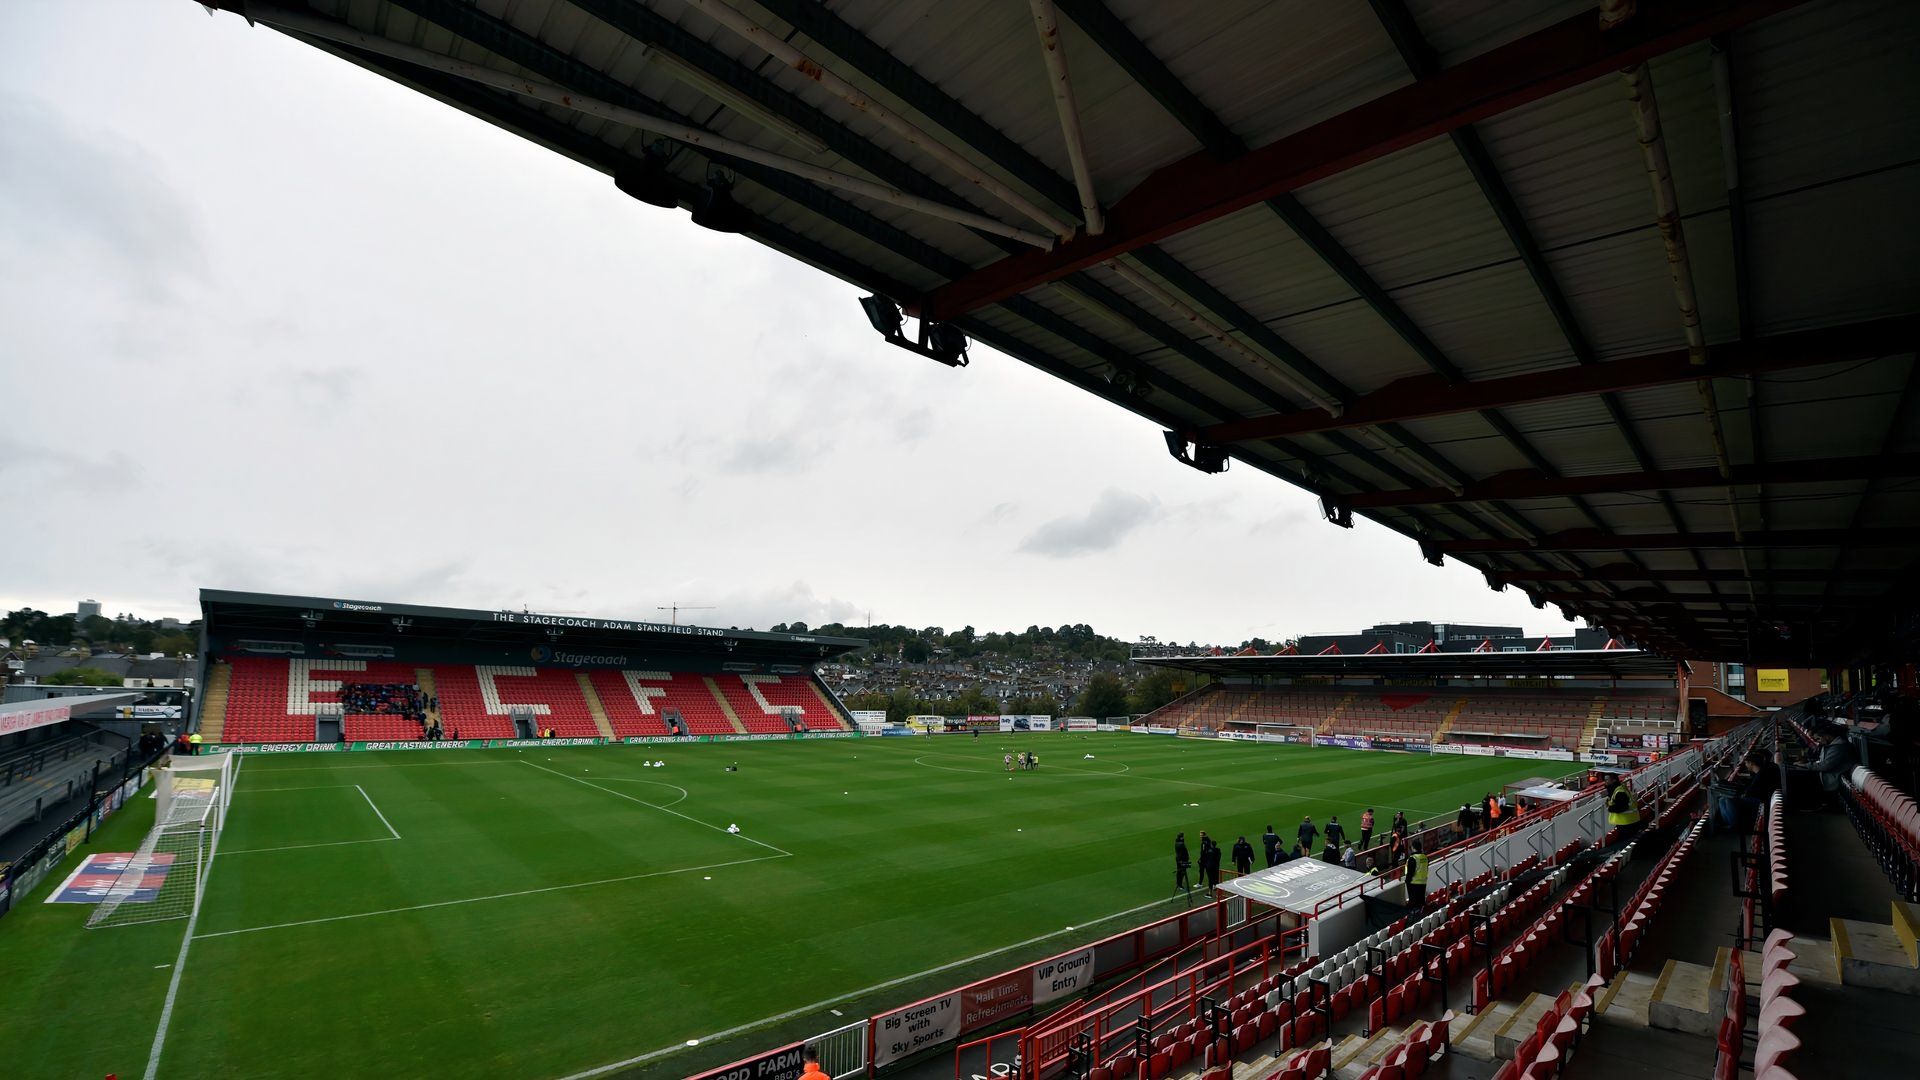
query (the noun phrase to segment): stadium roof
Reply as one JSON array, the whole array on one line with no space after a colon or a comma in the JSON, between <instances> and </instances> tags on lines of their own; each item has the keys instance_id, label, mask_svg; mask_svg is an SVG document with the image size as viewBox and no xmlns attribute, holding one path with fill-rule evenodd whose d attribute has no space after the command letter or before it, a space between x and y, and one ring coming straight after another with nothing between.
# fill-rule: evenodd
<instances>
[{"instance_id":1,"label":"stadium roof","mask_svg":"<svg viewBox=\"0 0 1920 1080\"><path fill-rule=\"evenodd\" d=\"M1847 660L1881 650L1910 604L1920 540L1920 406L1914 389L1920 301L1920 3L1767 0L1386 0L1339 4L1112 0L751 0L326 0L216 1L615 177L635 197L679 205L995 347L1163 427L1178 457L1214 469L1227 457L1317 493L1331 521L1364 516L1528 596L1675 656ZM703 187L716 170L732 191Z\"/></svg>"},{"instance_id":2,"label":"stadium roof","mask_svg":"<svg viewBox=\"0 0 1920 1080\"><path fill-rule=\"evenodd\" d=\"M1269 677L1477 678L1526 678L1559 676L1601 678L1676 679L1676 661L1647 651L1632 649L1333 655L1203 655L1133 656L1136 662L1199 672L1222 677L1264 676Z\"/></svg>"},{"instance_id":3,"label":"stadium roof","mask_svg":"<svg viewBox=\"0 0 1920 1080\"><path fill-rule=\"evenodd\" d=\"M553 645L570 648L645 648L659 653L722 654L742 662L810 664L866 646L865 640L820 635L779 633L520 611L455 609L338 598L303 597L203 589L200 594L208 635L230 642L250 635L269 639L278 633L300 637L315 631L324 632L329 643L390 642L399 633L410 639L478 645Z\"/></svg>"}]
</instances>

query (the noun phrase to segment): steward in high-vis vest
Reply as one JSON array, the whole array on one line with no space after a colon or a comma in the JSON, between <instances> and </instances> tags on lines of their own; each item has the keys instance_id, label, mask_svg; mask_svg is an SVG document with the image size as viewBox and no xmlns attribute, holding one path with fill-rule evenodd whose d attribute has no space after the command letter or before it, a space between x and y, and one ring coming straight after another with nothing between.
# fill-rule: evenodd
<instances>
[{"instance_id":1,"label":"steward in high-vis vest","mask_svg":"<svg viewBox=\"0 0 1920 1080\"><path fill-rule=\"evenodd\" d=\"M1419 842L1415 840L1407 865L1407 892L1409 905L1416 910L1423 908L1428 885L1430 862L1429 856L1424 853Z\"/></svg>"},{"instance_id":2,"label":"steward in high-vis vest","mask_svg":"<svg viewBox=\"0 0 1920 1080\"><path fill-rule=\"evenodd\" d=\"M1607 798L1607 815L1609 827L1630 833L1636 831L1641 823L1641 817L1632 787L1617 777L1612 777Z\"/></svg>"}]
</instances>

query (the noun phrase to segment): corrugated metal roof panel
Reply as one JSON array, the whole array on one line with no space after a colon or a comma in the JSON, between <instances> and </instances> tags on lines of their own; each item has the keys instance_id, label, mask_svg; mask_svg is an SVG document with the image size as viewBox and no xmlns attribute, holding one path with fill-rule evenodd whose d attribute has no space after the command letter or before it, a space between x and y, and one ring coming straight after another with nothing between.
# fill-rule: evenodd
<instances>
[{"instance_id":1,"label":"corrugated metal roof panel","mask_svg":"<svg viewBox=\"0 0 1920 1080\"><path fill-rule=\"evenodd\" d=\"M1368 8L1358 4L1326 4L1311 0L1229 0L1199 5L1158 3L1153 0L1108 1L1134 32L1228 127L1254 146L1332 116L1411 80L1383 29Z\"/></svg>"}]
</instances>

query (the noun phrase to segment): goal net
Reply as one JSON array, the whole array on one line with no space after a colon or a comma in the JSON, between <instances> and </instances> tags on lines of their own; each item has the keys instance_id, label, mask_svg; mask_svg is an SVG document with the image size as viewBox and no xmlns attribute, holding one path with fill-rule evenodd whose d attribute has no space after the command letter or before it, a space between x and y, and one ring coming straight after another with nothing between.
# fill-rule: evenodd
<instances>
[{"instance_id":1,"label":"goal net","mask_svg":"<svg viewBox=\"0 0 1920 1080\"><path fill-rule=\"evenodd\" d=\"M126 859L87 922L89 928L132 925L187 917L196 909L203 890L205 878L227 816L239 763L236 755L225 753L201 758L174 757L170 767L160 772L155 797L157 801L155 824L136 852Z\"/></svg>"}]
</instances>

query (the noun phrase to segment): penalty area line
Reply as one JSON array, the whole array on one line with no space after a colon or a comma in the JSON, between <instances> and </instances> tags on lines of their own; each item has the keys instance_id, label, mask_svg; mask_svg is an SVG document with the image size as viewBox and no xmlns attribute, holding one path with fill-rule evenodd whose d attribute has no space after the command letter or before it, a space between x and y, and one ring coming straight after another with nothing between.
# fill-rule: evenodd
<instances>
[{"instance_id":1,"label":"penalty area line","mask_svg":"<svg viewBox=\"0 0 1920 1080\"><path fill-rule=\"evenodd\" d=\"M791 856L776 854L692 867L650 872L596 880L520 890L482 896L440 901L379 910L293 921L196 935L191 940L200 940L288 928L368 918L377 916L425 910L628 882L664 876L696 872L772 860Z\"/></svg>"},{"instance_id":2,"label":"penalty area line","mask_svg":"<svg viewBox=\"0 0 1920 1080\"><path fill-rule=\"evenodd\" d=\"M368 793L357 783L354 788L359 791L370 807L395 840L402 839L400 835L373 801Z\"/></svg>"},{"instance_id":3,"label":"penalty area line","mask_svg":"<svg viewBox=\"0 0 1920 1080\"><path fill-rule=\"evenodd\" d=\"M1096 925L1170 903L1181 898L1157 900L1076 924L1074 928L1058 930L866 987L707 1035L695 1041L702 1044L746 1033L865 996L996 956L1006 952L1041 943L1075 930ZM651 1061L685 1050L689 1045L683 1043L565 1076L559 1080L587 1080Z\"/></svg>"}]
</instances>

